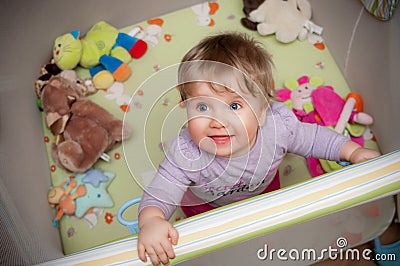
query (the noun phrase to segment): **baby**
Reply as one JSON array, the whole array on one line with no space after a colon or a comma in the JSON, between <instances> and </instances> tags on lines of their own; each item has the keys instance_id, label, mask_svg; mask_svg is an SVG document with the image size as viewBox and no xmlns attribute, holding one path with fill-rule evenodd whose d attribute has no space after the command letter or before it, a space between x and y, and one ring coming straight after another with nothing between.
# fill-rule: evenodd
<instances>
[{"instance_id":1,"label":"baby","mask_svg":"<svg viewBox=\"0 0 400 266\"><path fill-rule=\"evenodd\" d=\"M165 158L159 166L157 174L145 190L139 209L139 220L138 253L141 260L146 261L146 252L154 265L167 264L175 255L172 245L176 245L178 241L178 232L168 220L179 205L188 217L231 203L280 188L278 167L286 153L294 153L306 157L313 157L337 161L341 160L357 163L379 156L378 152L362 147L330 129L313 124L301 123L284 103L271 101L272 81L272 64L270 55L261 45L247 35L238 33L225 33L205 38L184 56L178 70L179 90L187 111L187 126L171 144Z\"/></svg>"}]
</instances>

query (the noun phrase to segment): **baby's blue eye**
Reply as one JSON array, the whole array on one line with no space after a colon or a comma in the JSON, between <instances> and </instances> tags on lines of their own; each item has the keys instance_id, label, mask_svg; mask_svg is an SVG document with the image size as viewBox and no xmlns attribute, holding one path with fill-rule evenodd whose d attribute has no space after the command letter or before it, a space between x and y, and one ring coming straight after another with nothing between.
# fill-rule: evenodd
<instances>
[{"instance_id":1,"label":"baby's blue eye","mask_svg":"<svg viewBox=\"0 0 400 266\"><path fill-rule=\"evenodd\" d=\"M230 104L229 108L232 110L237 110L241 108L240 104L236 103L231 103L233 104Z\"/></svg>"},{"instance_id":2,"label":"baby's blue eye","mask_svg":"<svg viewBox=\"0 0 400 266\"><path fill-rule=\"evenodd\" d=\"M199 104L198 106L198 110L202 112L207 111L208 110L208 106L205 104Z\"/></svg>"}]
</instances>

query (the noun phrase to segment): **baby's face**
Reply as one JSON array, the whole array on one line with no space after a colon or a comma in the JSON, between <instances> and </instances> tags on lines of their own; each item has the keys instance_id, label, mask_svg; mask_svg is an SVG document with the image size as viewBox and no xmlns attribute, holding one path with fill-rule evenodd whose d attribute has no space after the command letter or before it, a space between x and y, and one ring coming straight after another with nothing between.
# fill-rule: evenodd
<instances>
[{"instance_id":1,"label":"baby's face","mask_svg":"<svg viewBox=\"0 0 400 266\"><path fill-rule=\"evenodd\" d=\"M263 123L265 119L266 106L261 106L260 101L250 94L244 97L238 93L232 91L228 91L223 88L217 91L210 87L210 84L201 82L190 84L190 94L186 103L188 118L188 126L189 132L193 140L201 149L218 156L232 157L239 156L248 152L253 146L256 140L259 125Z\"/></svg>"}]
</instances>

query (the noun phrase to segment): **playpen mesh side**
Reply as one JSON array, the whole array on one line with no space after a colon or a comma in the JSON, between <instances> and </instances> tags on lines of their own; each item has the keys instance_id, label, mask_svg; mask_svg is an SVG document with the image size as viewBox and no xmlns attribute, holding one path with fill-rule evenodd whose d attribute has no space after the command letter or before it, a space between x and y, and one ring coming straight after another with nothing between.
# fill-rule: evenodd
<instances>
[{"instance_id":1,"label":"playpen mesh side","mask_svg":"<svg viewBox=\"0 0 400 266\"><path fill-rule=\"evenodd\" d=\"M24 220L19 213L8 192L6 187L0 178L0 265L29 265L38 264L49 260L55 257L55 252L56 252L49 242L44 240L43 237L33 230L29 228L28 221Z\"/></svg>"}]
</instances>

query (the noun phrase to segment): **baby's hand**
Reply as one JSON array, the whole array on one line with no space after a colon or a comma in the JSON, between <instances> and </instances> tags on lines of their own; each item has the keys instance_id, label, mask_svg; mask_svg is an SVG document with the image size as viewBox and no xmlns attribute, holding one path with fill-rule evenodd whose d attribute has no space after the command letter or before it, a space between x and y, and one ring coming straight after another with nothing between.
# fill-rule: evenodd
<instances>
[{"instance_id":1,"label":"baby's hand","mask_svg":"<svg viewBox=\"0 0 400 266\"><path fill-rule=\"evenodd\" d=\"M380 156L381 154L377 151L367 148L362 147L358 144L354 142L349 140L343 146L340 152L340 156L341 160L346 161L348 161L352 163L357 163L361 162Z\"/></svg>"},{"instance_id":2,"label":"baby's hand","mask_svg":"<svg viewBox=\"0 0 400 266\"><path fill-rule=\"evenodd\" d=\"M368 148L359 147L361 148L356 149L351 153L350 158L350 162L353 163L357 163L361 162L377 157L381 155L379 152Z\"/></svg>"},{"instance_id":3,"label":"baby's hand","mask_svg":"<svg viewBox=\"0 0 400 266\"><path fill-rule=\"evenodd\" d=\"M166 220L160 217L154 217L145 221L147 222L141 226L138 238L138 253L139 257L143 262L147 262L146 253L148 254L153 265L160 265L160 261L165 265L169 263L169 259L175 258L175 254L172 245L176 245L178 241L178 231Z\"/></svg>"}]
</instances>

